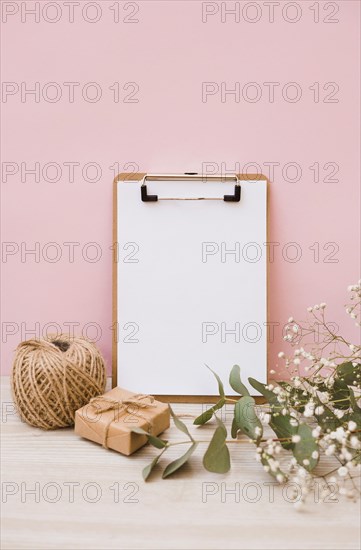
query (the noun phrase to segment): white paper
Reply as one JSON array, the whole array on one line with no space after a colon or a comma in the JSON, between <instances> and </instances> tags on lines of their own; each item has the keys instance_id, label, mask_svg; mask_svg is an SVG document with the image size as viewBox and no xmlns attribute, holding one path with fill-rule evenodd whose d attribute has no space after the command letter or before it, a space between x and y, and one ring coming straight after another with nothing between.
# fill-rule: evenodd
<instances>
[{"instance_id":1,"label":"white paper","mask_svg":"<svg viewBox=\"0 0 361 550\"><path fill-rule=\"evenodd\" d=\"M228 383L229 372L235 363L241 367L242 381L247 384L247 378L251 376L265 382L267 365L267 327L266 284L267 260L266 181L241 181L241 201L237 203L218 201L172 201L142 202L140 196L140 182L118 182L118 189L118 320L118 385L134 391L162 395L217 395L218 387L213 375L205 368L206 364L219 374L229 395L234 393ZM189 182L185 181L165 182L147 182L148 194L156 194L160 197L221 197L225 194L233 194L235 184L228 182Z\"/></svg>"}]
</instances>

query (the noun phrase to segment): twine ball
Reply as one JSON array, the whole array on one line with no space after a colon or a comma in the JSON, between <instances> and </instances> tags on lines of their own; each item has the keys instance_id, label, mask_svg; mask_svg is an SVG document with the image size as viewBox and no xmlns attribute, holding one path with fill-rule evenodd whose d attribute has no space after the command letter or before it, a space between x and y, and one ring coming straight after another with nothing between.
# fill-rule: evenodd
<instances>
[{"instance_id":1,"label":"twine ball","mask_svg":"<svg viewBox=\"0 0 361 550\"><path fill-rule=\"evenodd\" d=\"M83 337L72 337L62 334L54 336L50 335L44 339L24 341L17 347L12 372L11 383L14 399L19 415L24 421L33 426L48 430L70 426L74 424L75 411L89 402L91 398L104 393L106 382L106 372L104 360L95 345Z\"/></svg>"}]
</instances>

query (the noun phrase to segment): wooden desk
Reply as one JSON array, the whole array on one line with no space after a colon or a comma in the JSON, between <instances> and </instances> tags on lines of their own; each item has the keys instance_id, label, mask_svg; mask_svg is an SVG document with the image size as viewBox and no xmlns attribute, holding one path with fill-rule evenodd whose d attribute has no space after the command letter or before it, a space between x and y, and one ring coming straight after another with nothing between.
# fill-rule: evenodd
<instances>
[{"instance_id":1,"label":"wooden desk","mask_svg":"<svg viewBox=\"0 0 361 550\"><path fill-rule=\"evenodd\" d=\"M69 429L46 432L30 427L19 420L14 410L10 395L8 378L2 378L2 413L1 436L2 475L2 549L9 549L189 549L314 549L359 549L360 505L339 496L339 502L315 504L312 497L303 511L298 511L286 501L279 486L268 485L272 481L255 460L254 446L248 443L231 445L232 469L227 475L212 474L204 470L201 461L204 445L199 446L189 465L173 477L165 480L159 478L160 466L147 484L142 481L141 470L158 451L148 445L131 457L127 458L78 437ZM173 410L196 415L201 412L201 405L175 404ZM182 454L184 446L176 446L168 451L162 465ZM184 437L172 426L165 437L171 439ZM201 430L206 440L214 428L213 424ZM183 419L191 427L192 418Z\"/></svg>"}]
</instances>

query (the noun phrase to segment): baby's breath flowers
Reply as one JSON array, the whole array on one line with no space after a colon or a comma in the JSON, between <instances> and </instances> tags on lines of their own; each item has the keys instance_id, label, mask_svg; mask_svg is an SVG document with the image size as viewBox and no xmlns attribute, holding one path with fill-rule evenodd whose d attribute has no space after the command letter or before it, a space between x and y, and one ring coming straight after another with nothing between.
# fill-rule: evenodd
<instances>
[{"instance_id":1,"label":"baby's breath flowers","mask_svg":"<svg viewBox=\"0 0 361 550\"><path fill-rule=\"evenodd\" d=\"M290 317L286 326L284 340L291 345L292 353L288 356L283 350L277 355L285 367L285 380L265 385L252 378L248 379L251 386L265 398L266 404L258 408L240 377L240 368L235 364L230 375L230 385L238 395L237 399L226 398L221 380L215 372L221 397L216 404L195 419L194 424L201 425L216 417L217 426L203 459L204 467L211 472L224 473L230 469L230 459L227 443L248 441L241 434L256 445L256 459L278 483L292 482L295 492L294 504L298 508L302 507L314 488L316 480L322 481L319 500L335 493L335 484L338 494L353 498L359 493L355 480L359 477L361 460L361 409L360 405L361 383L361 346L350 342L344 337L336 333L334 325L326 321L327 304L323 302L307 308L308 318L304 323ZM188 435L188 441L172 443L148 435L150 443L163 451L142 472L146 480L159 458L170 445L191 444L186 453L176 461L168 465L162 477L166 477L178 469L188 460L197 444L205 442L195 440L186 427L171 411L176 427ZM361 281L349 287L350 303L346 307L347 314L360 327ZM218 411L228 403L234 403L234 415L231 432L232 439L228 441L226 428L218 417ZM276 437L264 437L264 431L268 427L272 429Z\"/></svg>"},{"instance_id":2,"label":"baby's breath flowers","mask_svg":"<svg viewBox=\"0 0 361 550\"><path fill-rule=\"evenodd\" d=\"M353 480L359 475L361 459L361 445L360 441L361 421L360 395L361 391L361 346L350 342L344 337L336 333L332 324L326 321L327 304L323 302L307 308L309 316L306 322L301 322L290 317L286 326L284 340L292 346L294 352L289 355L282 351L278 353L278 358L283 361L285 371L290 377L289 382L279 382L285 393L283 394L285 407L288 411L295 411L298 423L304 419L312 428L311 435L319 448L312 451L311 458L317 460L321 455L332 458L338 466L332 469L334 482L340 482L344 490L340 492L350 497L355 497L356 485ZM361 281L348 287L350 294L350 303L346 306L346 312L360 327ZM297 461L293 464L293 468L310 466L308 457L300 465ZM291 442L295 444L300 443L299 434L291 435ZM346 480L350 481L353 489L347 491L343 486ZM309 467L307 476L318 477ZM306 477L298 472L298 480ZM279 392L267 387L278 396Z\"/></svg>"}]
</instances>

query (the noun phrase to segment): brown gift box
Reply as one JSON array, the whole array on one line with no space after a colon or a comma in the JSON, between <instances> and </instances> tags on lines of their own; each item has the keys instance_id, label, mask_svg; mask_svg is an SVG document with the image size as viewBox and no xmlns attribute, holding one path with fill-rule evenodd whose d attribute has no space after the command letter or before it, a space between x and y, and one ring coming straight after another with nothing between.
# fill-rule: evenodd
<instances>
[{"instance_id":1,"label":"brown gift box","mask_svg":"<svg viewBox=\"0 0 361 550\"><path fill-rule=\"evenodd\" d=\"M75 418L75 434L100 444L107 448L115 450L125 455L130 455L147 442L147 436L131 432L132 428L140 428L154 435L158 435L170 426L170 414L168 405L155 400L152 396L137 394L117 387L103 395L92 399L89 404L76 411Z\"/></svg>"}]
</instances>

